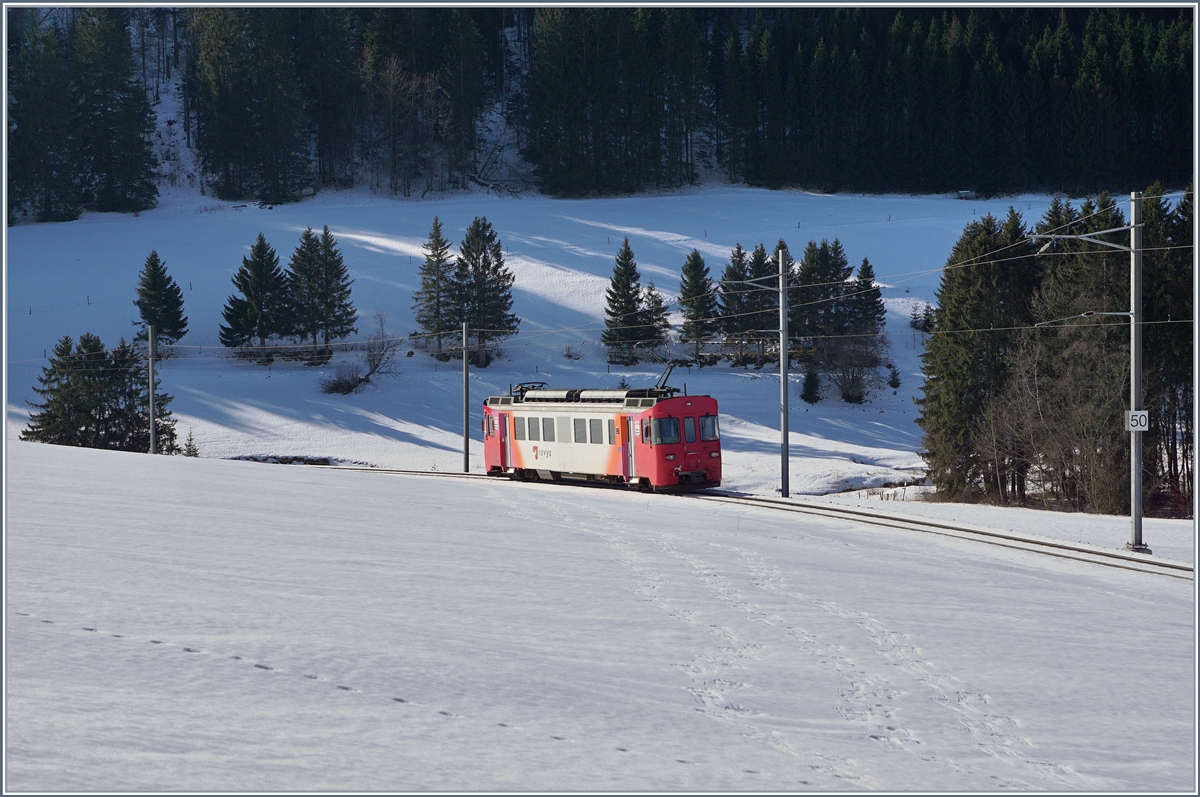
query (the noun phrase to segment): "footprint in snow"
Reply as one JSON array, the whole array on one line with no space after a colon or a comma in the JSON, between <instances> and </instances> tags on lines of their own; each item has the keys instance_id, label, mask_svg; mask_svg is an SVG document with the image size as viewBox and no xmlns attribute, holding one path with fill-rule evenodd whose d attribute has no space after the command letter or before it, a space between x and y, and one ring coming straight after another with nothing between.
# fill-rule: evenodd
<instances>
[{"instance_id":1,"label":"footprint in snow","mask_svg":"<svg viewBox=\"0 0 1200 797\"><path fill-rule=\"evenodd\" d=\"M188 647L184 647L183 650L186 652L193 653L197 653L202 652L198 649Z\"/></svg>"},{"instance_id":2,"label":"footprint in snow","mask_svg":"<svg viewBox=\"0 0 1200 797\"><path fill-rule=\"evenodd\" d=\"M253 665L257 668L269 671L275 669L266 665L258 664Z\"/></svg>"}]
</instances>

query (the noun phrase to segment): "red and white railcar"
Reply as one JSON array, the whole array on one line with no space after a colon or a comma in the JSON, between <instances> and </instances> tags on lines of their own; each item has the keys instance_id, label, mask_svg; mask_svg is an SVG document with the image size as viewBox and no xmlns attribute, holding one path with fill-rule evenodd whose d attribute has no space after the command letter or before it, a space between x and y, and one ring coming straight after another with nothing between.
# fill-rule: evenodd
<instances>
[{"instance_id":1,"label":"red and white railcar","mask_svg":"<svg viewBox=\"0 0 1200 797\"><path fill-rule=\"evenodd\" d=\"M622 483L632 487L663 492L720 486L721 478L721 453L717 401L710 396L680 395L676 388L663 387L617 390L550 390L542 382L518 385L509 395L488 397L484 405L483 429L486 470L489 474L531 480L573 479Z\"/></svg>"}]
</instances>

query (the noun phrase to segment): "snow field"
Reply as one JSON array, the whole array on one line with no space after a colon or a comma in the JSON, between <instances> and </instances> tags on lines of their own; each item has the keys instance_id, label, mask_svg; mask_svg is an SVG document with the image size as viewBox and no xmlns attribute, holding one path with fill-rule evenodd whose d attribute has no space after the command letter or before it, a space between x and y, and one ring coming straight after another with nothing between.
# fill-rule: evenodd
<instances>
[{"instance_id":1,"label":"snow field","mask_svg":"<svg viewBox=\"0 0 1200 797\"><path fill-rule=\"evenodd\" d=\"M920 535L647 494L122 454L9 441L6 622L7 784L12 790L479 790L922 790L1184 791L1194 786L1193 584Z\"/></svg>"},{"instance_id":2,"label":"snow field","mask_svg":"<svg viewBox=\"0 0 1200 797\"><path fill-rule=\"evenodd\" d=\"M680 267L693 246L702 252L714 279L719 277L732 247L787 240L797 258L809 240L841 239L852 267L870 257L888 303L893 357L903 376L897 395L885 389L869 405L845 406L827 385L827 399L811 408L798 399L802 374L792 374L792 490L801 495L908 482L919 476L919 430L915 425L921 337L906 326L912 305L933 299L941 268L964 224L988 211L1002 215L1011 203L1033 220L1049 202L1047 196L964 202L945 197L825 195L717 186L669 194L589 200L456 194L418 202L379 197L361 191L323 193L312 200L270 209L221 202L184 188L165 190L158 208L140 215L88 214L76 222L8 228L8 384L6 438L13 441L25 424L44 353L63 335L92 331L110 345L134 334L134 286L149 249L156 249L183 290L191 330L159 370L182 441L191 427L203 457L306 456L411 469L457 469L461 462L461 386L456 362L440 364L421 352L399 360L401 375L347 397L321 395L316 384L335 370L279 363L269 368L230 360L216 338L222 307L233 290L230 280L260 230L286 263L304 227L328 225L339 241L352 277L361 330L377 309L389 313L389 329L403 336L415 329L411 307L429 227L437 214L455 248L474 215L490 219L506 248L506 262L515 274L514 310L522 319L521 334L504 343L505 359L472 374L472 429L478 428L482 400L516 382L541 379L559 387L615 387L623 377L633 386L653 384L663 369L652 361L630 369L608 368L599 341L606 289L622 238L628 234L643 277L672 298L677 290ZM761 371L724 366L674 373L672 384L718 397L725 425L725 486L768 495L778 487L778 378L769 365ZM575 362L562 356L568 344L583 356ZM474 448L473 468L482 468L481 449Z\"/></svg>"}]
</instances>

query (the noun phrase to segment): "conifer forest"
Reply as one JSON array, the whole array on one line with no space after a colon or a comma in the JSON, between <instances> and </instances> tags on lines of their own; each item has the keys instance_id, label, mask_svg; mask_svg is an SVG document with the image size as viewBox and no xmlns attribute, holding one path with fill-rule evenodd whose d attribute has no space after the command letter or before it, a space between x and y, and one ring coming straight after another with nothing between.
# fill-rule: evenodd
<instances>
[{"instance_id":1,"label":"conifer forest","mask_svg":"<svg viewBox=\"0 0 1200 797\"><path fill-rule=\"evenodd\" d=\"M155 174L170 173L151 147L152 100L182 74L185 136L200 158L201 179L219 198L287 202L324 187L362 186L406 196L481 182L572 196L613 194L687 185L714 173L750 185L883 192L1054 190L1079 193L1154 182L1181 187L1192 173L1192 25L1187 8L917 8L893 9L769 8L165 8L134 8L8 9L10 196L13 209L47 219L70 218L82 209L135 211L155 203ZM510 143L520 152L523 170L500 169L501 149Z\"/></svg>"}]
</instances>

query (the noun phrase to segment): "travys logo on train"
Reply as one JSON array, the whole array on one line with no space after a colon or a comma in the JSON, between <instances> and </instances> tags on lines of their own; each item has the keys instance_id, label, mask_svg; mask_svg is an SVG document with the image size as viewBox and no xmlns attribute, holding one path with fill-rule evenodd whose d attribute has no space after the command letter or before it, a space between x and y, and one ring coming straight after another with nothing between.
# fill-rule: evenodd
<instances>
[{"instance_id":1,"label":"travys logo on train","mask_svg":"<svg viewBox=\"0 0 1200 797\"><path fill-rule=\"evenodd\" d=\"M547 458L547 459L552 457L552 450L538 447L536 445L531 448L535 459Z\"/></svg>"}]
</instances>

